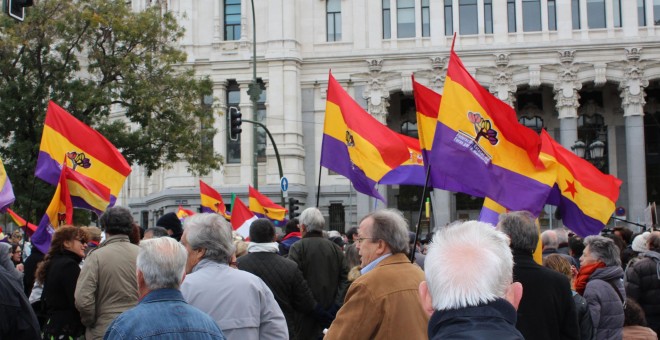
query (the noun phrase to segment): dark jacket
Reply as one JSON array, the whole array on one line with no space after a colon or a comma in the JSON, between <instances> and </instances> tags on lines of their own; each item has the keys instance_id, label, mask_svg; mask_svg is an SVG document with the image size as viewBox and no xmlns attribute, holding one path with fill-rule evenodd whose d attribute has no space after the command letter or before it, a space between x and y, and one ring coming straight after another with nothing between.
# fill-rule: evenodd
<instances>
[{"instance_id":1,"label":"dark jacket","mask_svg":"<svg viewBox=\"0 0 660 340\"><path fill-rule=\"evenodd\" d=\"M619 266L611 266L597 269L589 278L583 296L587 301L594 327L595 339L621 339L624 320L623 300L625 301L626 296L623 284L623 269ZM614 289L613 284L618 289L619 295Z\"/></svg>"},{"instance_id":2,"label":"dark jacket","mask_svg":"<svg viewBox=\"0 0 660 340\"><path fill-rule=\"evenodd\" d=\"M476 306L450 310L436 311L434 313L429 321L428 330L428 336L430 340L459 339L495 339L499 340L518 339L524 339L521 333L515 328L516 318L516 311L512 305L507 301L502 299L498 299L494 301Z\"/></svg>"},{"instance_id":3,"label":"dark jacket","mask_svg":"<svg viewBox=\"0 0 660 340\"><path fill-rule=\"evenodd\" d=\"M535 263L531 253L524 253L514 250L514 281L521 282L523 286L523 295L518 310L516 327L526 339L553 339L579 339L579 327L575 307L569 282L565 276Z\"/></svg>"},{"instance_id":4,"label":"dark jacket","mask_svg":"<svg viewBox=\"0 0 660 340\"><path fill-rule=\"evenodd\" d=\"M580 295L576 292L573 292L573 300L575 303L577 315L579 323L580 331L580 340L591 340L594 334L593 325L587 301Z\"/></svg>"},{"instance_id":5,"label":"dark jacket","mask_svg":"<svg viewBox=\"0 0 660 340\"><path fill-rule=\"evenodd\" d=\"M35 315L27 299L23 293L20 283L7 271L3 268L0 268L0 339L40 339L40 333L39 325Z\"/></svg>"},{"instance_id":6,"label":"dark jacket","mask_svg":"<svg viewBox=\"0 0 660 340\"><path fill-rule=\"evenodd\" d=\"M43 328L49 335L67 335L76 337L84 334L85 328L81 322L79 313L74 304L74 294L77 280L81 271L79 265L82 258L75 254L66 250L61 253L55 254L51 260L50 265L46 274L42 296L43 307L46 311L47 323Z\"/></svg>"},{"instance_id":7,"label":"dark jacket","mask_svg":"<svg viewBox=\"0 0 660 340\"><path fill-rule=\"evenodd\" d=\"M334 309L336 311L343 302L348 286L347 274L349 269L341 249L334 243L322 237L322 232L308 232L301 240L293 244L289 252L289 258L297 263L315 298L322 308L328 310ZM296 330L296 338L303 339L315 339L322 336L323 327L315 319L313 315L306 315L298 313L296 317L301 328Z\"/></svg>"},{"instance_id":8,"label":"dark jacket","mask_svg":"<svg viewBox=\"0 0 660 340\"><path fill-rule=\"evenodd\" d=\"M650 251L642 255L642 258L629 267L627 273L626 292L629 297L637 301L643 309L646 315L648 326L654 330L657 334L660 334L660 253L654 251Z\"/></svg>"},{"instance_id":9,"label":"dark jacket","mask_svg":"<svg viewBox=\"0 0 660 340\"><path fill-rule=\"evenodd\" d=\"M237 259L239 269L249 272L261 278L271 290L286 319L289 332L289 339L295 339L294 325L295 312L306 314L312 313L316 304L312 293L296 263L275 253L263 252L254 252L243 256Z\"/></svg>"},{"instance_id":10,"label":"dark jacket","mask_svg":"<svg viewBox=\"0 0 660 340\"><path fill-rule=\"evenodd\" d=\"M24 263L24 275L23 279L24 291L25 295L29 298L31 292L34 285L36 271L38 263L42 261L45 255L35 246L32 246L30 255L27 258Z\"/></svg>"},{"instance_id":11,"label":"dark jacket","mask_svg":"<svg viewBox=\"0 0 660 340\"><path fill-rule=\"evenodd\" d=\"M291 247L293 244L301 239L300 234L299 232L293 232L295 233L290 233L285 236L279 244L279 254L283 256L287 256Z\"/></svg>"}]
</instances>

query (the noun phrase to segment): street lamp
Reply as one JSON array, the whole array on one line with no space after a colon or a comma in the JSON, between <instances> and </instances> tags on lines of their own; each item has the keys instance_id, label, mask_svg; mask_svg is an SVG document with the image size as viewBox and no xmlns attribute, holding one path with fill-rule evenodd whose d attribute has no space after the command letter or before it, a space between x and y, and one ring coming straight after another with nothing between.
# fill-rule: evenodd
<instances>
[{"instance_id":1,"label":"street lamp","mask_svg":"<svg viewBox=\"0 0 660 340\"><path fill-rule=\"evenodd\" d=\"M597 168L602 171L606 164L605 159L605 143L598 139L596 139L588 144L582 141L578 140L571 148L577 156L586 160L593 164Z\"/></svg>"}]
</instances>

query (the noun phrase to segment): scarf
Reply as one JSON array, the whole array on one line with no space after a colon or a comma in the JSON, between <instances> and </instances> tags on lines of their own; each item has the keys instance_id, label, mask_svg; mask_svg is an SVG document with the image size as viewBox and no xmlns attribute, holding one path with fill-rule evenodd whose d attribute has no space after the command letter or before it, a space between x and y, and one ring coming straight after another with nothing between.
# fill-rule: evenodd
<instances>
[{"instance_id":1,"label":"scarf","mask_svg":"<svg viewBox=\"0 0 660 340\"><path fill-rule=\"evenodd\" d=\"M295 237L302 238L301 233L302 232L291 232L282 239L282 241L283 241L290 238Z\"/></svg>"},{"instance_id":2,"label":"scarf","mask_svg":"<svg viewBox=\"0 0 660 340\"><path fill-rule=\"evenodd\" d=\"M262 252L266 252L277 253L279 250L279 246L277 242L263 243L258 243L250 242L247 249L248 253Z\"/></svg>"},{"instance_id":3,"label":"scarf","mask_svg":"<svg viewBox=\"0 0 660 340\"><path fill-rule=\"evenodd\" d=\"M607 267L604 263L600 261L589 265L583 266L582 265L579 271L575 280L575 290L581 295L583 295L589 278L597 269Z\"/></svg>"}]
</instances>

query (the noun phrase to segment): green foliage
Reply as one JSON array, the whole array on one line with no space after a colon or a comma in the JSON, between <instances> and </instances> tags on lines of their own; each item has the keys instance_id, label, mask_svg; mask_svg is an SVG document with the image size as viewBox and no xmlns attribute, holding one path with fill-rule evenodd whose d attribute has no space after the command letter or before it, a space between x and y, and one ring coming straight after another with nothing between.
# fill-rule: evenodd
<instances>
[{"instance_id":1,"label":"green foliage","mask_svg":"<svg viewBox=\"0 0 660 340\"><path fill-rule=\"evenodd\" d=\"M48 101L53 100L82 121L100 131L121 151L129 163L142 165L149 173L178 161L187 161L191 172L202 175L220 167L223 158L202 142L213 135L213 111L202 105L202 97L213 93L210 79L196 76L193 69L186 66L186 54L176 47L184 32L170 13L162 13L158 5L134 14L124 0L51 0L37 2L28 11L25 22L19 23L0 15L0 152L17 195L17 203L26 218L40 217L55 190L33 176ZM35 203L28 203L32 196Z\"/></svg>"}]
</instances>

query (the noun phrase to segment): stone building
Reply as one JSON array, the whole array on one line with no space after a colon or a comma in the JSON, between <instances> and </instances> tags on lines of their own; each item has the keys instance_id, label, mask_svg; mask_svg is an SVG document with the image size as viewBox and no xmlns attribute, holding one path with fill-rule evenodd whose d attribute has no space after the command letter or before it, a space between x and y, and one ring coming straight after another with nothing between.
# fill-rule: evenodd
<instances>
[{"instance_id":1,"label":"stone building","mask_svg":"<svg viewBox=\"0 0 660 340\"><path fill-rule=\"evenodd\" d=\"M603 156L590 159L602 170L624 180L617 205L628 220L643 222L643 211L649 201L657 201L660 196L660 54L660 0L253 0L257 27L253 26L251 0L132 0L134 11L156 5L175 14L187 31L180 45L188 54L188 65L214 81L214 100L204 98L218 113L213 148L225 156L224 168L201 179L220 191L228 202L232 192L245 199L248 185L253 183L255 158L257 163L258 189L279 203L280 176L273 147L262 129L257 132L256 158L253 153L253 128L245 122L239 141L229 140L227 113L230 107L239 107L244 119L253 119L266 124L278 146L283 172L290 182L288 196L315 206L320 175L320 207L333 230L353 226L363 214L385 204L355 192L346 178L319 167L327 85L329 69L346 90L376 118L398 132L417 136L411 77L441 93L453 34L457 33L455 49L468 69L483 86L516 109L521 123L537 130L545 128L568 149L582 142L588 156L594 147L603 151ZM198 177L187 174L185 164L177 164L148 176L136 166L121 195L143 226L151 226L162 213L175 210L179 204L193 209L199 205ZM435 223L440 225L457 218L477 217L481 199L435 190L433 203ZM422 188L405 186L380 187L388 200L387 206L399 208L412 218L418 216ZM256 32L256 75L263 92L254 107L246 90L253 79L253 37ZM554 225L550 208L543 222Z\"/></svg>"}]
</instances>

